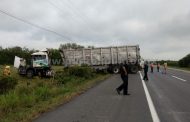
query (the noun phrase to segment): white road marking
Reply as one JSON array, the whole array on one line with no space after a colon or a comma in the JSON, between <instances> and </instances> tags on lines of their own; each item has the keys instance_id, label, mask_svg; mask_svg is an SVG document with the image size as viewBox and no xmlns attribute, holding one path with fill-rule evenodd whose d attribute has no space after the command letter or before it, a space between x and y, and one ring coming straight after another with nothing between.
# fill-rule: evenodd
<instances>
[{"instance_id":1,"label":"white road marking","mask_svg":"<svg viewBox=\"0 0 190 122\"><path fill-rule=\"evenodd\" d=\"M183 79L173 75L171 76L173 77L180 80L184 82L185 82L187 81Z\"/></svg>"},{"instance_id":2,"label":"white road marking","mask_svg":"<svg viewBox=\"0 0 190 122\"><path fill-rule=\"evenodd\" d=\"M160 122L160 120L158 116L157 112L154 105L150 95L146 85L143 79L141 72L139 70L139 72L143 86L145 93L148 103L148 104L150 111L153 121L154 122Z\"/></svg>"}]
</instances>

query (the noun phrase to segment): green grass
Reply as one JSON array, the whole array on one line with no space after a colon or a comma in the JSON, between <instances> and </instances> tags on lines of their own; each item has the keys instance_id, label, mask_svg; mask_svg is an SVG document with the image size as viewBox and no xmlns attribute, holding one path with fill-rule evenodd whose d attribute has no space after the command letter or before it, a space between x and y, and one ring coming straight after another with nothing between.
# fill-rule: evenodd
<instances>
[{"instance_id":1,"label":"green grass","mask_svg":"<svg viewBox=\"0 0 190 122\"><path fill-rule=\"evenodd\" d=\"M76 96L79 95L96 84L100 82L109 76L108 74L95 74L95 76L91 78L87 78L72 76L67 76L66 80L68 81L68 82L64 84L59 84L55 79L49 78L51 79L35 77L32 79L28 79L25 77L20 76L17 74L17 70L13 68L11 68L11 76L16 78L19 79L18 84L14 90L11 90L5 94L1 94L0 97L0 121L3 122L25 122L30 121L37 117L42 113L49 111L55 108L55 107L65 103L69 101ZM63 70L63 67L59 66L53 67L53 69L57 71ZM0 73L2 73L2 66L0 66Z\"/></svg>"},{"instance_id":2,"label":"green grass","mask_svg":"<svg viewBox=\"0 0 190 122\"><path fill-rule=\"evenodd\" d=\"M170 66L168 67L179 69L187 71L190 71L190 68L188 67L180 67L174 66L176 67L172 66Z\"/></svg>"}]
</instances>

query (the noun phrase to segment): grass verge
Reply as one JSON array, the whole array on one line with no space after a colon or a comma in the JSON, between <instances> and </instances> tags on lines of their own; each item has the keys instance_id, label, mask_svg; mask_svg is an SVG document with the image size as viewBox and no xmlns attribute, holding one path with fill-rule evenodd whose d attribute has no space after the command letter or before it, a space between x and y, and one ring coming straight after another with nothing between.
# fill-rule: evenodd
<instances>
[{"instance_id":1,"label":"grass verge","mask_svg":"<svg viewBox=\"0 0 190 122\"><path fill-rule=\"evenodd\" d=\"M17 76L13 70L12 75L15 77L19 78L19 82L15 89L10 91L5 94L1 94L0 97L0 122L26 122L31 121L39 116L43 113L51 110L71 100L75 97L81 94L87 90L92 87L104 80L110 76L109 74L97 74L95 73L93 77L88 78L80 77L72 75L65 76L66 78L67 83L63 84L59 84L57 81L50 79L41 79L37 77L33 79L29 80L23 77Z\"/></svg>"},{"instance_id":2,"label":"grass verge","mask_svg":"<svg viewBox=\"0 0 190 122\"><path fill-rule=\"evenodd\" d=\"M181 70L190 71L190 68L186 67L179 67L173 66L169 66L169 68L180 69Z\"/></svg>"}]
</instances>

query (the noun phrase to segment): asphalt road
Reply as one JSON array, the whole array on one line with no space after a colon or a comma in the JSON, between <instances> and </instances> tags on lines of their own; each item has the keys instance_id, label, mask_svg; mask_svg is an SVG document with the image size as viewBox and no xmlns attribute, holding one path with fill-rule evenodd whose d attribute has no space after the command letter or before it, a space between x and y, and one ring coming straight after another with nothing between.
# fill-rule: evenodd
<instances>
[{"instance_id":1,"label":"asphalt road","mask_svg":"<svg viewBox=\"0 0 190 122\"><path fill-rule=\"evenodd\" d=\"M149 73L149 81L147 82L142 81L139 73L137 74L129 74L129 96L118 95L115 90L116 87L122 83L119 75L114 75L109 78L95 87L89 90L85 93L77 97L70 102L50 112L44 114L40 117L33 121L36 122L154 122L190 122L190 73L170 69L166 75L159 72ZM146 92L145 88L148 87ZM147 95L147 92L150 93Z\"/></svg>"},{"instance_id":2,"label":"asphalt road","mask_svg":"<svg viewBox=\"0 0 190 122\"><path fill-rule=\"evenodd\" d=\"M147 82L146 84L148 88L152 98L153 102L158 114L160 121L165 122L190 122L190 73L181 71L174 70L170 69L166 75L165 75L161 73L155 72L152 75L151 73L149 74L150 78L150 82Z\"/></svg>"}]
</instances>

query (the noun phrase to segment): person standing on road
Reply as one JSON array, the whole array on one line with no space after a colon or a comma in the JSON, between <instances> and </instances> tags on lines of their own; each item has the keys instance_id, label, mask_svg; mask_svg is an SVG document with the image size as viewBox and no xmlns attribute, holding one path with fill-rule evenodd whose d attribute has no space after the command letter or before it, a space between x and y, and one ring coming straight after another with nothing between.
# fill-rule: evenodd
<instances>
[{"instance_id":1,"label":"person standing on road","mask_svg":"<svg viewBox=\"0 0 190 122\"><path fill-rule=\"evenodd\" d=\"M151 69L151 73L153 73L153 70L154 66L152 62L150 65Z\"/></svg>"},{"instance_id":2,"label":"person standing on road","mask_svg":"<svg viewBox=\"0 0 190 122\"><path fill-rule=\"evenodd\" d=\"M116 89L117 93L120 94L120 93L123 89L123 95L129 95L128 92L128 64L127 66L126 62L123 63L125 64L121 63L120 70L121 78L123 81L123 83L117 88Z\"/></svg>"},{"instance_id":3,"label":"person standing on road","mask_svg":"<svg viewBox=\"0 0 190 122\"><path fill-rule=\"evenodd\" d=\"M148 71L148 63L147 61L144 65L144 76L143 80L148 81L148 73L147 75Z\"/></svg>"},{"instance_id":4,"label":"person standing on road","mask_svg":"<svg viewBox=\"0 0 190 122\"><path fill-rule=\"evenodd\" d=\"M160 72L160 63L157 63L157 72Z\"/></svg>"},{"instance_id":5,"label":"person standing on road","mask_svg":"<svg viewBox=\"0 0 190 122\"><path fill-rule=\"evenodd\" d=\"M164 74L168 73L167 72L167 65L166 61L163 65L164 70L163 73Z\"/></svg>"}]
</instances>

